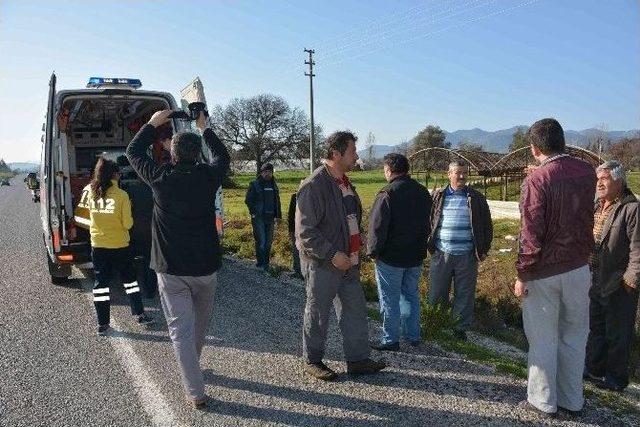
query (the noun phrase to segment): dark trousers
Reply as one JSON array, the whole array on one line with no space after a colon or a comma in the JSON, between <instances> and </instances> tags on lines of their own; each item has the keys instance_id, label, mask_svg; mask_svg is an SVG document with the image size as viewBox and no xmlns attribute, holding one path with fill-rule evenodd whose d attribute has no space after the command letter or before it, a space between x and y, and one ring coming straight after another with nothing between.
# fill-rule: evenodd
<instances>
[{"instance_id":1,"label":"dark trousers","mask_svg":"<svg viewBox=\"0 0 640 427\"><path fill-rule=\"evenodd\" d=\"M460 320L456 328L466 331L472 324L474 317L474 308L478 271L478 262L474 252L460 255L453 255L437 250L431 257L430 268L430 279L429 300L432 305L440 303L449 304L449 297L451 282L453 282L454 297L453 301L452 314Z\"/></svg>"},{"instance_id":2,"label":"dark trousers","mask_svg":"<svg viewBox=\"0 0 640 427\"><path fill-rule=\"evenodd\" d=\"M342 337L343 349L346 361L351 362L360 361L369 358L370 354L368 330L367 306L357 267L353 267L346 273L341 272L330 264L323 266L313 266L303 262L303 268L305 272L306 290L307 296L303 320L303 355L306 361L310 363L321 362L324 357L327 335L329 326L331 306L334 307Z\"/></svg>"},{"instance_id":3,"label":"dark trousers","mask_svg":"<svg viewBox=\"0 0 640 427\"><path fill-rule=\"evenodd\" d=\"M150 267L151 240L139 240L133 239L131 245L134 257L134 262L136 273L136 277L143 294L145 298L153 298L157 293L158 288L157 281L157 275Z\"/></svg>"},{"instance_id":4,"label":"dark trousers","mask_svg":"<svg viewBox=\"0 0 640 427\"><path fill-rule=\"evenodd\" d=\"M590 374L601 377L605 377L607 381L622 387L627 387L629 380L629 360L633 336L635 319L638 301L638 290L628 293L621 287L613 293L603 298L593 292L590 296L590 330L587 344L586 369Z\"/></svg>"},{"instance_id":5,"label":"dark trousers","mask_svg":"<svg viewBox=\"0 0 640 427\"><path fill-rule=\"evenodd\" d=\"M270 253L273 237L274 218L269 216L264 216L256 215L252 220L253 233L255 241L255 248L257 264L255 264L259 267L265 268L269 266Z\"/></svg>"},{"instance_id":6,"label":"dark trousers","mask_svg":"<svg viewBox=\"0 0 640 427\"><path fill-rule=\"evenodd\" d=\"M294 233L290 233L290 240L292 256L293 264L293 271L298 275L302 276L300 261L299 251L298 250L295 243L295 235Z\"/></svg>"},{"instance_id":7,"label":"dark trousers","mask_svg":"<svg viewBox=\"0 0 640 427\"><path fill-rule=\"evenodd\" d=\"M140 290L136 280L136 275L133 263L132 255L129 247L115 249L99 248L92 248L92 257L94 268L95 282L93 290L93 298L99 325L108 325L110 322L110 285L115 275L119 274L129 299L132 315L138 315L143 314L144 310L140 294Z\"/></svg>"}]
</instances>

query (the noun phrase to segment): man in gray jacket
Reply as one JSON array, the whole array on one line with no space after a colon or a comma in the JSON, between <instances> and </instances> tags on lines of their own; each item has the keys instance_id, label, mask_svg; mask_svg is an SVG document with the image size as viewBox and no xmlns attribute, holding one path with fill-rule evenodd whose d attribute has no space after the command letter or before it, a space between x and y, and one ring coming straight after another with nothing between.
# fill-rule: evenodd
<instances>
[{"instance_id":1,"label":"man in gray jacket","mask_svg":"<svg viewBox=\"0 0 640 427\"><path fill-rule=\"evenodd\" d=\"M598 197L595 208L594 221L594 232L595 248L589 262L592 274L592 285L590 289L589 325L590 329L587 347L585 374L586 379L594 381L598 387L620 392L629 384L629 361L638 301L638 289L640 285L640 216L638 200L627 187L624 168L618 161L608 161L597 168L598 183L596 188Z\"/></svg>"},{"instance_id":2,"label":"man in gray jacket","mask_svg":"<svg viewBox=\"0 0 640 427\"><path fill-rule=\"evenodd\" d=\"M360 225L363 214L359 197L345 174L353 167L358 158L355 143L357 139L351 132L335 132L326 139L326 163L317 169L302 183L298 192L295 222L296 244L299 250L303 275L306 281L307 299L304 315L303 336L303 355L305 359L305 372L320 380L333 380L337 374L323 363L331 305L334 305L343 339L343 348L347 365L347 372L351 374L374 373L384 368L386 364L370 359L366 300L361 286L359 252L361 244Z\"/></svg>"}]
</instances>

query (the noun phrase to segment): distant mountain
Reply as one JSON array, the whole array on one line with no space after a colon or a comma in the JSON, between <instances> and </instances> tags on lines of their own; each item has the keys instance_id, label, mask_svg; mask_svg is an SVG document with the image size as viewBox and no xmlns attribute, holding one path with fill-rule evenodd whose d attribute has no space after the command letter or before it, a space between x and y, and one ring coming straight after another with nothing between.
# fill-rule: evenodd
<instances>
[{"instance_id":1,"label":"distant mountain","mask_svg":"<svg viewBox=\"0 0 640 427\"><path fill-rule=\"evenodd\" d=\"M512 135L519 129L526 130L528 126L517 126L510 128L491 132L476 128L469 130L460 130L453 132L445 132L446 136L446 142L449 142L453 148L457 147L464 141L483 145L485 151L494 152L504 152L508 151L508 147L512 140Z\"/></svg>"},{"instance_id":2,"label":"distant mountain","mask_svg":"<svg viewBox=\"0 0 640 427\"><path fill-rule=\"evenodd\" d=\"M506 153L512 140L512 135L519 129L525 131L529 128L526 126L517 126L510 128L491 132L476 128L469 130L460 130L453 132L445 132L446 136L446 141L451 143L452 147L456 148L463 141L482 144L485 150L491 152L502 152ZM567 144L580 146L583 147L589 144L589 140L603 131L591 128L579 131L565 130L565 137ZM640 129L625 131L609 131L605 133L610 140L614 142L620 139L633 137L640 134Z\"/></svg>"},{"instance_id":3,"label":"distant mountain","mask_svg":"<svg viewBox=\"0 0 640 427\"><path fill-rule=\"evenodd\" d=\"M452 148L457 148L462 141L480 144L489 152L506 153L511 142L513 134L519 129L525 131L529 128L526 126L515 126L511 128L494 131L487 131L477 128L466 130L459 130L452 132L444 131L446 136L446 142L451 143ZM602 132L601 130L591 128L579 131L565 130L565 137L567 144L584 147L588 145L590 139ZM625 131L611 131L605 132L608 138L613 142L625 138L630 138L640 135L640 129ZM397 146L385 145L374 145L373 150L374 158L381 158L386 154L390 152L397 151ZM368 156L367 149L358 151L359 156L366 159Z\"/></svg>"},{"instance_id":4,"label":"distant mountain","mask_svg":"<svg viewBox=\"0 0 640 427\"><path fill-rule=\"evenodd\" d=\"M392 152L397 148L396 146L386 145L372 145L372 157L375 159L379 159ZM359 157L365 160L369 158L369 154L367 148L364 149L357 152Z\"/></svg>"},{"instance_id":5,"label":"distant mountain","mask_svg":"<svg viewBox=\"0 0 640 427\"><path fill-rule=\"evenodd\" d=\"M40 166L36 163L28 162L16 162L12 163L8 163L8 166L13 170L18 170L24 172L37 172L39 167Z\"/></svg>"}]
</instances>

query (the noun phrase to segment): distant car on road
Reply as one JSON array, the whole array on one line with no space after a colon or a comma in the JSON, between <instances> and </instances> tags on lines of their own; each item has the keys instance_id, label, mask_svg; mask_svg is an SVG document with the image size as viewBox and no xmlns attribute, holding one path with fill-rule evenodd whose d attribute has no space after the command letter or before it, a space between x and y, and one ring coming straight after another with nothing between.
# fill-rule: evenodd
<instances>
[{"instance_id":1,"label":"distant car on road","mask_svg":"<svg viewBox=\"0 0 640 427\"><path fill-rule=\"evenodd\" d=\"M0 186L10 186L10 182L9 179L2 179L0 182Z\"/></svg>"}]
</instances>

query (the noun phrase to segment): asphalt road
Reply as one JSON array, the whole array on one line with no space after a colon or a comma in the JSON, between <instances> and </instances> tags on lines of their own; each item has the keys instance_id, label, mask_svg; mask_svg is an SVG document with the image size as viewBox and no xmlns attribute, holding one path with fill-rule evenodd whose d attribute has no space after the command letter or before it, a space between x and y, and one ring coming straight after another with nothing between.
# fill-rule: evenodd
<instances>
[{"instance_id":1,"label":"asphalt road","mask_svg":"<svg viewBox=\"0 0 640 427\"><path fill-rule=\"evenodd\" d=\"M20 178L10 187L0 188L0 426L78 426L331 425L539 425L542 421L517 405L525 395L525 383L448 353L426 343L417 348L403 346L402 352L384 355L391 368L376 376L350 377L343 373L336 382L322 383L301 375L301 323L305 292L300 283L266 277L244 261L227 260L220 274L215 309L202 358L208 393L214 400L209 412L198 412L187 408L158 300L146 302L149 309L160 322L148 330L133 323L122 291L112 307L112 320L118 332L109 338L97 337L93 306L90 299L91 280L76 272L67 286L56 286L49 284L39 219L39 205L33 204ZM606 409L589 402L580 420L565 417L553 422L557 425L621 425L625 422ZM328 359L330 365L342 373L346 369L341 359L340 340L334 324L329 337ZM373 335L378 325L371 324Z\"/></svg>"}]
</instances>

